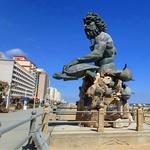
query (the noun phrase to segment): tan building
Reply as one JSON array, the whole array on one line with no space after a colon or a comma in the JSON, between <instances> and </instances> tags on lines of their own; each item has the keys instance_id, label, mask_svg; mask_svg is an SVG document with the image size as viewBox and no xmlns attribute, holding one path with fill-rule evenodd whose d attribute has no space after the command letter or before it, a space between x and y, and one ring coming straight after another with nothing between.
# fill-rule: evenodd
<instances>
[{"instance_id":1,"label":"tan building","mask_svg":"<svg viewBox=\"0 0 150 150\"><path fill-rule=\"evenodd\" d=\"M36 91L36 99L39 99L41 103L44 99L44 102L46 100L47 90L47 89L49 85L49 81L48 74L42 69L37 69L37 76Z\"/></svg>"},{"instance_id":2,"label":"tan building","mask_svg":"<svg viewBox=\"0 0 150 150\"><path fill-rule=\"evenodd\" d=\"M37 68L35 64L30 60L29 60L24 56L16 56L12 58L14 59L13 60L19 64L29 72L34 75L36 75L36 68Z\"/></svg>"}]
</instances>

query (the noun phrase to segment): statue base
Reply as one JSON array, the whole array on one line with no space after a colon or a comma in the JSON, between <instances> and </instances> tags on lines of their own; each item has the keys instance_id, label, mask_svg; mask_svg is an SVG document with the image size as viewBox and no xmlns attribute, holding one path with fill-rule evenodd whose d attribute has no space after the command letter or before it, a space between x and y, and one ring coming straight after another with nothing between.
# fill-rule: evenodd
<instances>
[{"instance_id":1,"label":"statue base","mask_svg":"<svg viewBox=\"0 0 150 150\"><path fill-rule=\"evenodd\" d=\"M76 118L76 120L81 121L94 121L98 122L98 114L97 112L93 112L91 111L98 110L103 104L104 108L104 116L105 120L112 121L114 121L120 118L121 120L122 118L126 119L130 118L129 110L129 106L127 102L128 97L126 96L125 98L124 94L126 87L124 86L124 82L109 72L105 71L107 70L103 70L98 73L97 73L95 77L89 75L89 74L84 77L82 85L79 89L80 89L80 99L77 105L77 110L80 111L88 111L90 112L80 113L82 112L77 113ZM92 127L97 127L97 123L94 123L90 122L88 123L82 123L83 126ZM109 110L117 112L115 113L107 113L107 111L111 111ZM105 124L105 126L109 126L111 125L109 124ZM112 127L114 125L112 124L111 124Z\"/></svg>"}]
</instances>

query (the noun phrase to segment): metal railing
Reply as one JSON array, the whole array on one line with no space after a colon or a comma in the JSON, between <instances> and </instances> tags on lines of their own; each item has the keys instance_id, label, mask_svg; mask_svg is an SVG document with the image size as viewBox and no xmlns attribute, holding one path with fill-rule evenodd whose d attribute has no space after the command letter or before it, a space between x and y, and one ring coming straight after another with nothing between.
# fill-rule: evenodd
<instances>
[{"instance_id":1,"label":"metal railing","mask_svg":"<svg viewBox=\"0 0 150 150\"><path fill-rule=\"evenodd\" d=\"M49 131L48 125L53 123L56 124L66 123L67 124L78 124L92 123L96 124L97 132L104 132L104 128L106 123L129 123L134 123L136 124L135 129L136 131L140 131L144 130L143 125L145 123L150 123L150 121L149 120L145 120L146 116L148 118L150 118L150 112L146 112L140 107L139 107L133 111L105 111L104 108L101 108L97 111L49 111L49 107L48 104L46 104L44 110L44 112L39 114L36 114L36 111L32 111L31 117L28 118L24 120L14 124L13 125L3 129L0 129L0 138L5 134L10 131L20 126L26 124L24 123L30 122L30 126L28 136L21 140L15 147L15 149L19 149L21 147L27 142L26 146L33 144L36 148L42 150L47 150L48 148L48 144L42 139L42 134L48 135ZM79 114L83 115L87 113L88 114L96 113L97 117L95 120L86 120L88 119L83 120L83 117L80 121L80 119L76 120L77 119L71 120L57 120L56 116L57 117L59 115L72 115L76 116ZM133 114L135 119L134 120L130 120L122 121L123 120L117 121L105 120L105 116L107 112L107 114L112 113L120 113ZM39 117L42 116L42 124L38 127L36 127L36 122L38 117ZM49 117L50 115L54 115L53 119L50 122ZM1 123L0 125L1 127Z\"/></svg>"},{"instance_id":2,"label":"metal railing","mask_svg":"<svg viewBox=\"0 0 150 150\"><path fill-rule=\"evenodd\" d=\"M17 145L16 144L14 149L16 150L22 147L24 146L22 145L27 144L24 147L26 149L28 149L29 145L31 147L32 145L33 149L36 147L36 149L43 150L48 150L48 147L47 142L46 144L43 138L42 140L43 136L42 134L45 133L43 134L47 133L48 121L49 120L45 117L47 116L48 105L45 105L44 112L43 114L43 112L39 114L36 114L36 111L32 111L31 115L32 116L28 118L12 125L3 129L0 129L0 138L2 138L2 136L8 132L13 130L14 129L23 125L26 123L30 122L29 132L27 137L23 138ZM42 117L42 124L37 127L36 126L36 122L38 117L42 116L40 117ZM1 122L0 125L1 126L2 126Z\"/></svg>"},{"instance_id":3,"label":"metal railing","mask_svg":"<svg viewBox=\"0 0 150 150\"><path fill-rule=\"evenodd\" d=\"M150 124L150 119L148 121L144 119L146 118L144 117L148 117L150 118L150 115L146 115L146 114L150 114L150 112L147 111L145 112L142 107L137 107L137 108L131 111L104 111L104 108L101 108L97 111L52 111L48 113L55 115L51 121L48 122L51 124L59 124L63 123L68 124L73 124L90 123L97 123L97 132L104 132L104 128L106 123L124 123L128 123L130 125L131 123L135 123L135 127L134 130L139 131L143 131L144 129L144 123L148 124L149 122ZM58 119L56 118L61 118L57 116L70 115L78 115L76 114L80 113L84 114L87 113L91 114L93 113L97 113L97 117L96 121L80 120L64 120ZM130 117L132 113L132 118L133 119L129 118L125 120L117 120L112 121L108 120L105 120L105 116L106 112L107 114L112 113L116 113L130 115Z\"/></svg>"}]
</instances>

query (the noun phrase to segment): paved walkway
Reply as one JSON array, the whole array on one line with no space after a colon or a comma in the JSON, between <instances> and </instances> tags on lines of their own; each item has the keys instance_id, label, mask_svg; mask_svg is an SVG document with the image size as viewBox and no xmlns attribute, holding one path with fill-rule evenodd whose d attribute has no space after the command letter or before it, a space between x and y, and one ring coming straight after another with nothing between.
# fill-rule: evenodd
<instances>
[{"instance_id":1,"label":"paved walkway","mask_svg":"<svg viewBox=\"0 0 150 150\"><path fill-rule=\"evenodd\" d=\"M150 125L146 124L144 124L144 131L138 132L135 129L135 123L133 123L127 128L106 128L104 129L104 133L98 133L95 128L84 127L80 127L75 125L60 125L54 126L53 130L51 131L50 146L50 150L139 150L143 149L146 150L150 150Z\"/></svg>"},{"instance_id":2,"label":"paved walkway","mask_svg":"<svg viewBox=\"0 0 150 150\"><path fill-rule=\"evenodd\" d=\"M91 134L89 133L93 134L93 133L97 134L96 128L84 127L80 127L76 125L58 125L54 126L51 134L53 135L60 134L80 134L84 133L82 134L86 133ZM129 127L125 128L106 128L104 129L104 133L113 133L111 134L118 133L133 133L138 132L134 129L136 129L136 124L134 123L132 123ZM145 133L143 132L149 132L150 134L150 124L144 124L144 131L141 132Z\"/></svg>"},{"instance_id":3,"label":"paved walkway","mask_svg":"<svg viewBox=\"0 0 150 150\"><path fill-rule=\"evenodd\" d=\"M27 135L28 137L29 129L30 122L27 123L18 127L7 133L3 134L1 138L0 139L0 150L13 150L17 144L23 140ZM0 129L3 129L8 127L16 123L26 119L30 117L33 110L34 109L29 109L27 110L21 110L14 112L4 113L0 113L0 117L1 127ZM39 108L34 110L38 111L37 112L37 114L42 113L43 109L41 108ZM37 122L37 127L41 122L41 117L38 117Z\"/></svg>"}]
</instances>

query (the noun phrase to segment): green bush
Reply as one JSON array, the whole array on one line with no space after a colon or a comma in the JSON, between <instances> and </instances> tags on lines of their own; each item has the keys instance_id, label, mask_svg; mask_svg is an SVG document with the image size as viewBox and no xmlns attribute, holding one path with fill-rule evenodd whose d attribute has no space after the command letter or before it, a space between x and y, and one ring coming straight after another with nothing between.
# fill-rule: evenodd
<instances>
[{"instance_id":1,"label":"green bush","mask_svg":"<svg viewBox=\"0 0 150 150\"><path fill-rule=\"evenodd\" d=\"M33 108L34 104L32 103L28 103L27 107L28 105L28 108ZM38 108L39 107L39 103L35 103L35 108Z\"/></svg>"}]
</instances>

